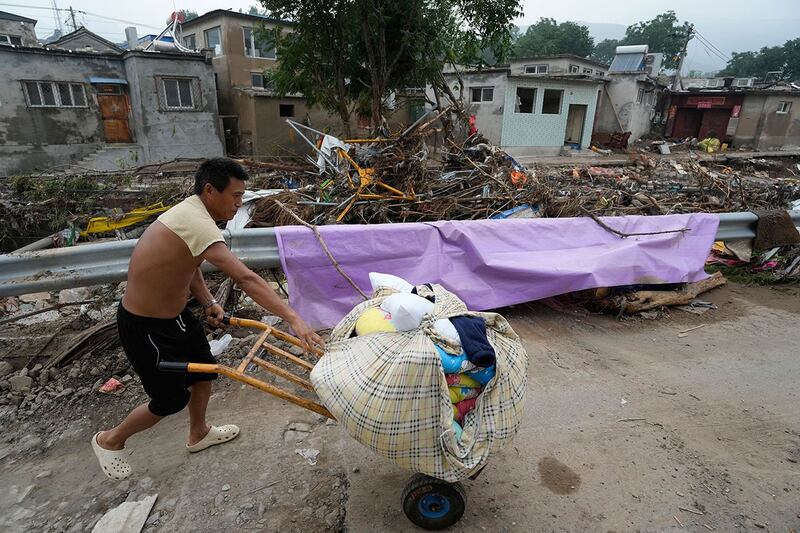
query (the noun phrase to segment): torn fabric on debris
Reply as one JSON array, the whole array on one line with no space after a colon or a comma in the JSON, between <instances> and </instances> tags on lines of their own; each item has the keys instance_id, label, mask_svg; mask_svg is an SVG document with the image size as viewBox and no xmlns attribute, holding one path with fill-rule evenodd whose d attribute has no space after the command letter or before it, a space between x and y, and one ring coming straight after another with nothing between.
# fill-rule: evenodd
<instances>
[{"instance_id":1,"label":"torn fabric on debris","mask_svg":"<svg viewBox=\"0 0 800 533\"><path fill-rule=\"evenodd\" d=\"M707 214L684 214L663 216L606 217L601 220L610 227L627 234L689 229L685 232L619 238L589 218L520 219L393 224L319 226L319 231L341 268L363 289L370 288L369 273L377 271L398 275L412 283L436 282L463 300L471 310L488 310L585 289L625 285L694 282L707 278L703 268L716 233L719 217ZM276 227L282 265L287 277L291 305L314 327L332 327L361 300L354 289L337 271L325 254L313 232L302 226Z\"/></svg>"}]
</instances>

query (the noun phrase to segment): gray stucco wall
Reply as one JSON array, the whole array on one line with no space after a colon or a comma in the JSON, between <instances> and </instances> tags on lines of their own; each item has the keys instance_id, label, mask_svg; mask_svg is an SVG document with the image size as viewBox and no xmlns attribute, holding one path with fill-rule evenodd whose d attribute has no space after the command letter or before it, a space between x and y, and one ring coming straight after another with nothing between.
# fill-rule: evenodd
<instances>
[{"instance_id":1,"label":"gray stucco wall","mask_svg":"<svg viewBox=\"0 0 800 533\"><path fill-rule=\"evenodd\" d=\"M20 37L23 46L38 46L38 43L35 32L34 25L26 22L6 20L0 20L0 34L16 36Z\"/></svg>"},{"instance_id":2,"label":"gray stucco wall","mask_svg":"<svg viewBox=\"0 0 800 533\"><path fill-rule=\"evenodd\" d=\"M468 115L476 115L476 126L479 132L491 142L499 146L501 141L506 88L507 84L507 71L500 72L480 73L472 73L462 74L462 79L464 83L464 101ZM476 87L493 87L493 98L491 102L472 102L471 89ZM457 97L459 93L458 88L453 88L457 83L457 78L453 76L446 76L451 88Z\"/></svg>"},{"instance_id":3,"label":"gray stucco wall","mask_svg":"<svg viewBox=\"0 0 800 533\"><path fill-rule=\"evenodd\" d=\"M211 157L223 155L223 149L218 130L217 103L211 66L198 56L189 59L156 53L129 52L122 56L70 53L0 47L0 76L6 81L0 85L0 176L67 166L86 158L90 168L94 152L100 150L99 159L115 161L119 159L117 148L129 147L123 151L138 155L124 164L129 165L157 162L182 157ZM88 83L91 76L127 79L131 106L130 127L135 145L106 144L102 119L94 87ZM22 80L53 81L82 83L86 96L87 108L61 108L27 107ZM164 111L159 108L156 76L183 76L197 78L199 86L200 107L197 111Z\"/></svg>"},{"instance_id":4,"label":"gray stucco wall","mask_svg":"<svg viewBox=\"0 0 800 533\"><path fill-rule=\"evenodd\" d=\"M631 131L630 142L634 142L650 132L658 95L660 89L654 90L653 83L644 82L639 79L639 75L627 75L613 74L608 76L611 81L607 84L606 89L608 96L606 103L610 102L614 109L602 109L603 119L599 125L604 128L614 123L609 115L616 114L623 131ZM636 102L639 89L645 89L645 97L641 103ZM598 129L599 132L610 133L614 132L603 129Z\"/></svg>"},{"instance_id":5,"label":"gray stucco wall","mask_svg":"<svg viewBox=\"0 0 800 533\"><path fill-rule=\"evenodd\" d=\"M763 119L756 149L761 150L797 149L800 145L800 95L777 94L767 96L763 111ZM780 102L791 102L790 113L777 113Z\"/></svg>"},{"instance_id":6,"label":"gray stucco wall","mask_svg":"<svg viewBox=\"0 0 800 533\"><path fill-rule=\"evenodd\" d=\"M124 55L125 71L130 84L131 107L134 117L133 124L135 137L143 149L145 161L151 162L167 160L182 157L215 157L223 155L223 147L219 133L217 102L212 67L202 60L167 57L139 53ZM159 80L160 76L175 76L195 78L199 83L200 107L196 110L166 111L159 107L159 91L164 91Z\"/></svg>"},{"instance_id":7,"label":"gray stucco wall","mask_svg":"<svg viewBox=\"0 0 800 533\"><path fill-rule=\"evenodd\" d=\"M125 77L121 63L113 57L76 57L66 54L58 54L0 47L0 79L5 80L0 86L0 175L33 170L40 170L74 163L104 144L104 138L102 121L93 90L88 83L88 76ZM28 108L21 80L55 81L81 83L84 88L88 108Z\"/></svg>"}]
</instances>

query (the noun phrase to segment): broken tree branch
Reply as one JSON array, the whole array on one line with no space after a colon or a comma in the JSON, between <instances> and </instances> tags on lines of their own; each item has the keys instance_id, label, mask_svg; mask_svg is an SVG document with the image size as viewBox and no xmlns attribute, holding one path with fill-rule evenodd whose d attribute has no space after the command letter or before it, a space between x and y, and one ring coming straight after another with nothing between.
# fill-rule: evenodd
<instances>
[{"instance_id":1,"label":"broken tree branch","mask_svg":"<svg viewBox=\"0 0 800 533\"><path fill-rule=\"evenodd\" d=\"M690 228L685 228L673 230L667 230L655 232L648 232L626 233L620 231L610 227L596 216L583 207L581 206L580 208L582 212L591 218L604 229L622 238L637 236L642 236L675 233L682 233L689 232Z\"/></svg>"},{"instance_id":2,"label":"broken tree branch","mask_svg":"<svg viewBox=\"0 0 800 533\"><path fill-rule=\"evenodd\" d=\"M289 209L281 202L273 199L272 201L299 223L312 230L317 238L326 255L336 269L361 296L366 300L370 299L344 271L333 256L323 239L317 227L305 221Z\"/></svg>"}]
</instances>

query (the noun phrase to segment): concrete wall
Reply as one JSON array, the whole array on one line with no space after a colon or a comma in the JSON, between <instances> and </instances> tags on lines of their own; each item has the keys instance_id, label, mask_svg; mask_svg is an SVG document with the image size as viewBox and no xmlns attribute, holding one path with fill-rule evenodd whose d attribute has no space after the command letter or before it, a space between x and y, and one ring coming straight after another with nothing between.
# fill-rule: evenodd
<instances>
[{"instance_id":1,"label":"concrete wall","mask_svg":"<svg viewBox=\"0 0 800 533\"><path fill-rule=\"evenodd\" d=\"M49 45L51 47L67 50L81 50L89 48L96 52L107 53L119 53L119 50L96 38L92 34L84 33L80 31L73 36L69 36L55 44Z\"/></svg>"},{"instance_id":2,"label":"concrete wall","mask_svg":"<svg viewBox=\"0 0 800 533\"><path fill-rule=\"evenodd\" d=\"M800 146L800 95L777 94L766 96L763 108L762 121L755 148L759 150L796 149ZM779 103L787 101L792 103L790 112L785 114L778 114Z\"/></svg>"},{"instance_id":3,"label":"concrete wall","mask_svg":"<svg viewBox=\"0 0 800 533\"><path fill-rule=\"evenodd\" d=\"M766 99L766 95L754 94L745 96L736 129L732 141L734 147L749 146L753 147L762 121L762 116Z\"/></svg>"},{"instance_id":4,"label":"concrete wall","mask_svg":"<svg viewBox=\"0 0 800 533\"><path fill-rule=\"evenodd\" d=\"M123 161L125 165L150 163L180 157L209 157L222 155L223 150L218 129L216 96L211 68L202 58L159 53L131 52L119 56L0 47L0 76L7 81L0 85L0 176L72 165L100 150L98 158L106 169L108 161L118 161L122 152L132 154ZM135 145L106 145L103 124L95 90L88 82L90 76L127 79L131 108L129 123ZM85 108L51 108L27 106L21 80L52 81L79 83L83 85L87 103ZM199 80L201 108L196 111L160 111L156 75L192 76Z\"/></svg>"},{"instance_id":5,"label":"concrete wall","mask_svg":"<svg viewBox=\"0 0 800 533\"><path fill-rule=\"evenodd\" d=\"M513 61L510 64L511 75L533 75L524 73L526 65L537 65L548 64L548 71L547 75L561 75L570 74L569 69L570 65L577 65L579 68L579 72L571 75L584 75L584 69L591 69L593 77L599 72L606 74L608 67L601 67L592 62L577 58L567 58L555 57L553 58L547 58Z\"/></svg>"},{"instance_id":6,"label":"concrete wall","mask_svg":"<svg viewBox=\"0 0 800 533\"><path fill-rule=\"evenodd\" d=\"M35 32L34 25L30 23L20 21L0 20L0 34L20 37L23 46L37 47L38 43Z\"/></svg>"},{"instance_id":7,"label":"concrete wall","mask_svg":"<svg viewBox=\"0 0 800 533\"><path fill-rule=\"evenodd\" d=\"M501 144L502 147L530 147L543 148L542 153L557 153L564 145L568 114L569 104L585 104L587 108L581 144L583 148L588 148L590 144L598 94L601 89L601 84L546 80L524 80L516 78L509 80L505 93L505 100L508 104L504 107ZM516 113L515 107L517 87L537 88L534 112L530 114ZM563 90L560 114L541 114L545 89Z\"/></svg>"},{"instance_id":8,"label":"concrete wall","mask_svg":"<svg viewBox=\"0 0 800 533\"><path fill-rule=\"evenodd\" d=\"M143 52L130 52L123 55L126 74L130 84L131 107L134 114L133 126L135 139L143 148L145 161L152 162L172 159L179 157L216 157L224 154L217 117L217 102L211 66L200 57L177 54L151 54ZM200 105L195 110L167 111L159 108L159 91L163 91L158 76L178 76L195 78L199 84Z\"/></svg>"},{"instance_id":9,"label":"concrete wall","mask_svg":"<svg viewBox=\"0 0 800 533\"><path fill-rule=\"evenodd\" d=\"M63 166L74 163L104 144L103 126L95 94L88 82L89 75L124 79L125 75L121 62L113 56L93 56L0 47L0 79L5 80L0 86L0 175ZM50 108L40 107L28 108L21 80L54 81L80 83L84 85L88 108Z\"/></svg>"},{"instance_id":10,"label":"concrete wall","mask_svg":"<svg viewBox=\"0 0 800 533\"><path fill-rule=\"evenodd\" d=\"M606 86L608 100L604 99L600 114L602 118L597 132L612 133L620 129L606 129L618 120L621 131L631 131L630 142L634 142L650 132L658 98L662 90L658 88L654 90L654 84L640 80L638 75L623 75L613 74L609 76L610 81ZM638 92L641 88L646 92L641 103L637 103ZM613 108L605 107L609 103Z\"/></svg>"},{"instance_id":11,"label":"concrete wall","mask_svg":"<svg viewBox=\"0 0 800 533\"><path fill-rule=\"evenodd\" d=\"M468 115L476 115L476 126L479 132L494 144L500 145L503 125L503 113L506 96L506 88L508 81L506 70L499 72L461 74L464 85L464 99ZM472 102L470 89L475 87L494 87L493 100L489 102ZM451 87L457 82L455 77L447 76L448 81ZM454 94L458 97L459 89L453 89Z\"/></svg>"}]
</instances>

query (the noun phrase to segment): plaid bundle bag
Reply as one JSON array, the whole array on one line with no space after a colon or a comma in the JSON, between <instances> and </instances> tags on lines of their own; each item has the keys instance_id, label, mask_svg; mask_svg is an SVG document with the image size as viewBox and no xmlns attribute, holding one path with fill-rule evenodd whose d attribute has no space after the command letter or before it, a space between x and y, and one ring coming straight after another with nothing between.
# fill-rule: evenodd
<instances>
[{"instance_id":1,"label":"plaid bundle bag","mask_svg":"<svg viewBox=\"0 0 800 533\"><path fill-rule=\"evenodd\" d=\"M421 327L414 331L371 334L352 338L356 322L365 310L377 306L394 291L381 288L371 300L359 304L336 326L326 347L326 353L311 372L311 380L319 398L352 437L403 468L423 473L452 483L470 477L484 466L490 455L508 443L517 432L521 420L526 382L527 355L518 337L504 318L498 314L469 312L462 301L438 285L417 287L422 297L435 296L434 313L424 317ZM458 353L433 328L435 320L463 315L480 316L486 321L487 336L496 353L496 377L487 384L479 398L475 409L464 418L462 439L457 441L452 427L453 411L444 374L434 343L453 353Z\"/></svg>"}]
</instances>

